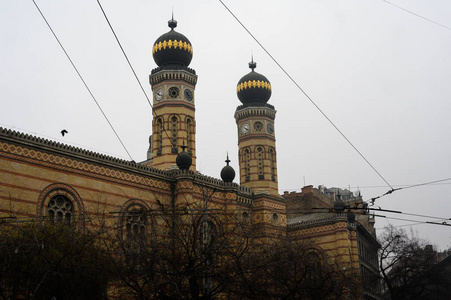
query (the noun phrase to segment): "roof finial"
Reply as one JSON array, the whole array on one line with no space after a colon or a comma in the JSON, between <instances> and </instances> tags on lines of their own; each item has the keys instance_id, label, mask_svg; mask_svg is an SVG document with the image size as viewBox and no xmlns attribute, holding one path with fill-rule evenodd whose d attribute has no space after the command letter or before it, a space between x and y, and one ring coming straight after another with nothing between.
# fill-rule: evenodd
<instances>
[{"instance_id":1,"label":"roof finial","mask_svg":"<svg viewBox=\"0 0 451 300\"><path fill-rule=\"evenodd\" d=\"M251 51L251 62L249 64L249 68L253 69L252 70L253 72L256 67L256 63L253 61L253 54Z\"/></svg>"},{"instance_id":2,"label":"roof finial","mask_svg":"<svg viewBox=\"0 0 451 300\"><path fill-rule=\"evenodd\" d=\"M181 147L183 151L184 153L185 151L185 149L189 147L185 146L185 138L183 138L183 143Z\"/></svg>"},{"instance_id":3,"label":"roof finial","mask_svg":"<svg viewBox=\"0 0 451 300\"><path fill-rule=\"evenodd\" d=\"M227 163L227 167L228 166L230 162L228 154L228 150L227 153L227 159L224 161Z\"/></svg>"},{"instance_id":4,"label":"roof finial","mask_svg":"<svg viewBox=\"0 0 451 300\"><path fill-rule=\"evenodd\" d=\"M174 20L174 10L172 7L172 16L171 20L168 21L168 26L172 29L170 30L174 30L175 27L177 27L177 22L178 21Z\"/></svg>"}]
</instances>

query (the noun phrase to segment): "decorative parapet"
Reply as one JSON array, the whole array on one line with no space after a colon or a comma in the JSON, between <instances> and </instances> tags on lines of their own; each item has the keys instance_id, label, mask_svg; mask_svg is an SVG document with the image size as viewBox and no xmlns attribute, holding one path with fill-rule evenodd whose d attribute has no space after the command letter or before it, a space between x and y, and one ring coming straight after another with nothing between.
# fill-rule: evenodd
<instances>
[{"instance_id":1,"label":"decorative parapet","mask_svg":"<svg viewBox=\"0 0 451 300\"><path fill-rule=\"evenodd\" d=\"M223 189L233 190L240 194L251 196L252 195L252 191L250 188L242 186L236 183L230 182L224 182L223 180L197 173L195 175L193 171L194 176L193 177L194 181L198 182L198 183L210 185L210 186L218 188Z\"/></svg>"},{"instance_id":2,"label":"decorative parapet","mask_svg":"<svg viewBox=\"0 0 451 300\"><path fill-rule=\"evenodd\" d=\"M237 201L236 199L237 204L242 206L249 207L249 208L253 206L253 200L251 199L239 196L237 196Z\"/></svg>"},{"instance_id":3,"label":"decorative parapet","mask_svg":"<svg viewBox=\"0 0 451 300\"><path fill-rule=\"evenodd\" d=\"M98 153L84 149L46 139L0 127L0 141L4 141L8 143L35 149L37 150L46 152L51 151L62 156L71 157L77 159L85 160L97 164L104 164L110 167L125 169L128 171L138 171L141 173L151 174L159 177L163 177L167 180L170 179L170 174L166 171L152 167L150 167L137 163L133 161L129 161Z\"/></svg>"},{"instance_id":4,"label":"decorative parapet","mask_svg":"<svg viewBox=\"0 0 451 300\"><path fill-rule=\"evenodd\" d=\"M153 85L157 83L161 82L165 80L175 80L179 81L182 80L187 82L195 86L197 82L197 76L194 70L189 68L180 66L175 64L174 67L169 67L159 68L153 69L149 78L150 83Z\"/></svg>"},{"instance_id":5,"label":"decorative parapet","mask_svg":"<svg viewBox=\"0 0 451 300\"><path fill-rule=\"evenodd\" d=\"M322 223L332 222L343 221L347 221L347 214L345 213L335 213L337 214L332 214L328 216L318 218L311 220L303 220L297 221L290 223L287 224L288 229L296 229L301 227L314 225Z\"/></svg>"},{"instance_id":6,"label":"decorative parapet","mask_svg":"<svg viewBox=\"0 0 451 300\"><path fill-rule=\"evenodd\" d=\"M39 151L50 153L53 155L62 156L77 161L84 161L89 164L97 165L101 168L107 168L120 169L122 172L140 174L137 176L152 177L156 177L168 181L184 178L192 180L200 184L209 185L214 188L225 190L230 190L245 198L252 196L252 190L233 182L229 183L223 181L223 180L200 174L190 170L181 170L177 169L168 171L125 160L87 150L27 134L0 127L0 142L4 141L6 146L6 144L29 148ZM7 145L5 149L0 147L0 151L9 151ZM246 204L250 201L245 200Z\"/></svg>"},{"instance_id":7,"label":"decorative parapet","mask_svg":"<svg viewBox=\"0 0 451 300\"><path fill-rule=\"evenodd\" d=\"M275 119L276 111L273 106L269 104L265 104L265 106L249 106L241 105L237 107L234 118L237 120L247 117L252 116L266 116L272 119Z\"/></svg>"}]
</instances>

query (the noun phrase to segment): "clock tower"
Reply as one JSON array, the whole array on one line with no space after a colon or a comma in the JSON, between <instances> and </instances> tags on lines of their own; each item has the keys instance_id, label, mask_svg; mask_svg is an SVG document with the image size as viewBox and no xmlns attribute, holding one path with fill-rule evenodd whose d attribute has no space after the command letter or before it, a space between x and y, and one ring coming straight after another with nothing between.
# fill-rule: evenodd
<instances>
[{"instance_id":1,"label":"clock tower","mask_svg":"<svg viewBox=\"0 0 451 300\"><path fill-rule=\"evenodd\" d=\"M155 41L152 51L153 57L158 67L152 71L149 78L153 94L153 117L152 126L153 132L148 153L148 159L145 164L151 166L166 170L176 166L176 158L182 145L186 145L186 150L192 157L192 164L190 169L195 170L196 166L195 127L195 100L194 93L197 80L197 76L194 70L188 67L192 59L193 49L189 40L183 35L175 31L178 22L172 19L168 23L171 30L161 36Z\"/></svg>"},{"instance_id":2,"label":"clock tower","mask_svg":"<svg viewBox=\"0 0 451 300\"><path fill-rule=\"evenodd\" d=\"M273 195L278 195L278 187L276 155L274 123L276 112L273 106L267 103L271 95L271 85L268 79L264 76L254 71L256 67L256 63L252 61L249 65L251 72L241 78L237 86L237 94L239 99L243 104L236 109L235 117L238 128L238 135L240 178L240 184L252 188L256 194L261 193Z\"/></svg>"}]
</instances>

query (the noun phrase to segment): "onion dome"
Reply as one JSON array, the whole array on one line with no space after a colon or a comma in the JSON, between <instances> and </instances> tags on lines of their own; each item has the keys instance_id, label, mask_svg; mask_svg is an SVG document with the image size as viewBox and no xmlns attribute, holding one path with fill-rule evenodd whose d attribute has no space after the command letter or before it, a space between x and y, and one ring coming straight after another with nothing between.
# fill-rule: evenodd
<instances>
[{"instance_id":1,"label":"onion dome","mask_svg":"<svg viewBox=\"0 0 451 300\"><path fill-rule=\"evenodd\" d=\"M235 177L235 173L234 169L230 166L229 165L230 160L229 159L228 155L227 154L227 159L224 161L227 163L226 167L225 165L221 171L221 177L224 182L233 182L233 181Z\"/></svg>"},{"instance_id":2,"label":"onion dome","mask_svg":"<svg viewBox=\"0 0 451 300\"><path fill-rule=\"evenodd\" d=\"M180 152L176 158L176 163L180 170L188 170L190 167L192 163L192 158L190 153L184 151L188 147L184 145L180 147L184 150L181 152Z\"/></svg>"},{"instance_id":3,"label":"onion dome","mask_svg":"<svg viewBox=\"0 0 451 300\"><path fill-rule=\"evenodd\" d=\"M173 29L177 26L177 22L173 18L168 22L168 26L172 29L170 31L160 36L155 42L152 49L152 52L155 63L160 67L163 67L169 65L180 65L188 67L192 59L193 54L193 50L192 46L190 42L184 35L177 32Z\"/></svg>"},{"instance_id":4,"label":"onion dome","mask_svg":"<svg viewBox=\"0 0 451 300\"><path fill-rule=\"evenodd\" d=\"M269 99L271 95L271 85L268 79L264 76L254 71L256 67L256 63L252 61L248 64L252 71L240 79L237 85L237 94L240 101L245 105L256 105L258 106L265 105Z\"/></svg>"}]
</instances>

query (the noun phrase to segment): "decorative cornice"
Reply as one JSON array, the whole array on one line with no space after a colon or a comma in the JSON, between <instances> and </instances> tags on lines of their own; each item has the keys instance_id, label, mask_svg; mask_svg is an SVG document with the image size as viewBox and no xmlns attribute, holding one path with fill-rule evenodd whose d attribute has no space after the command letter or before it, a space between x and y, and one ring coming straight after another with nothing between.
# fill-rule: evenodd
<instances>
[{"instance_id":1,"label":"decorative cornice","mask_svg":"<svg viewBox=\"0 0 451 300\"><path fill-rule=\"evenodd\" d=\"M58 155L87 161L96 164L103 164L115 168L125 169L128 171L140 171L148 174L151 173L165 179L170 179L169 173L163 170L139 164L133 161L129 161L102 154L50 140L11 130L0 127L0 141L4 141L9 143L34 149L45 152L52 152Z\"/></svg>"},{"instance_id":2,"label":"decorative cornice","mask_svg":"<svg viewBox=\"0 0 451 300\"><path fill-rule=\"evenodd\" d=\"M312 220L299 221L295 221L287 224L288 229L290 230L297 229L304 227L308 227L312 225L315 225L323 223L337 222L346 222L347 220L347 214L345 213L338 213L336 214L331 214L328 216L323 217ZM289 220L286 222L290 222Z\"/></svg>"},{"instance_id":3,"label":"decorative cornice","mask_svg":"<svg viewBox=\"0 0 451 300\"><path fill-rule=\"evenodd\" d=\"M181 65L174 64L172 65L167 65L160 67L155 68L151 71L150 80L151 85L153 83L151 78L156 78L162 80L184 80L193 84L196 84L197 80L197 76L195 70L185 66Z\"/></svg>"},{"instance_id":4,"label":"decorative cornice","mask_svg":"<svg viewBox=\"0 0 451 300\"><path fill-rule=\"evenodd\" d=\"M237 121L246 117L251 117L256 116L263 117L261 116L268 117L273 120L274 120L276 115L276 111L272 105L267 104L264 106L248 106L242 105L236 108L235 116L234 116Z\"/></svg>"},{"instance_id":5,"label":"decorative cornice","mask_svg":"<svg viewBox=\"0 0 451 300\"><path fill-rule=\"evenodd\" d=\"M221 190L234 192L243 197L248 198L253 196L252 189L232 182L228 183L220 179L215 178L200 174L190 170L175 170L167 171L124 160L53 141L22 133L0 127L0 144L4 141L4 147L0 147L0 152L14 153L23 157L27 155L35 159L44 160L50 164L58 164L75 168L88 172L96 174L98 172L111 176L116 173L107 170L114 169L132 175L126 175L126 179L134 182L137 180L134 172L137 176L152 177L169 182L179 179L188 179L200 185L207 185ZM40 152L45 153L43 157L35 152ZM22 150L26 148L31 150Z\"/></svg>"}]
</instances>

